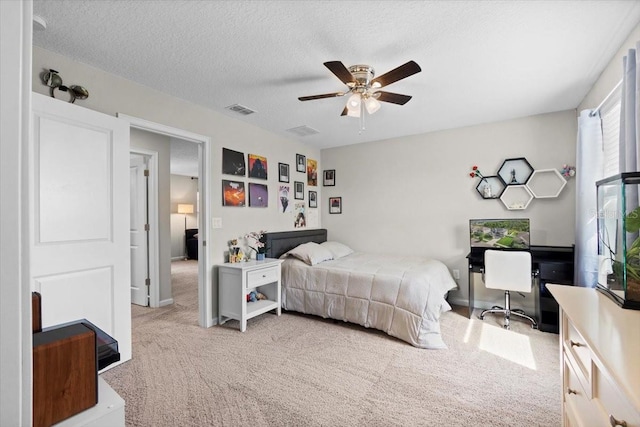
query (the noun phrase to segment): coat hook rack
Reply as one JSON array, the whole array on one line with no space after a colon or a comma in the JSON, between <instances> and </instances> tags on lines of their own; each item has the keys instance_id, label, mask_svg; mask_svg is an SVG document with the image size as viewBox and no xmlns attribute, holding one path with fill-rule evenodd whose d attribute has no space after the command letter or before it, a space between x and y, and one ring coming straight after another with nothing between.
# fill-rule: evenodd
<instances>
[{"instance_id":1,"label":"coat hook rack","mask_svg":"<svg viewBox=\"0 0 640 427\"><path fill-rule=\"evenodd\" d=\"M78 85L72 85L68 87L64 85L62 79L57 70L50 69L42 73L41 78L42 82L50 88L50 96L55 98L54 90L57 89L63 92L67 92L69 95L69 102L73 104L77 98L82 100L88 98L89 94L87 89Z\"/></svg>"}]
</instances>

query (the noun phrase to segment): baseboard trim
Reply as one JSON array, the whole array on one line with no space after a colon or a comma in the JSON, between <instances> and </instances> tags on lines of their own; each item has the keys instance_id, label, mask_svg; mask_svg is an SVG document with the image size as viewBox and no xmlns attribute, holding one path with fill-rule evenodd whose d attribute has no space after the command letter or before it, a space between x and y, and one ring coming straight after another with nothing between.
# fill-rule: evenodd
<instances>
[{"instance_id":1,"label":"baseboard trim","mask_svg":"<svg viewBox=\"0 0 640 427\"><path fill-rule=\"evenodd\" d=\"M159 303L159 307L161 307L173 304L174 302L173 298L168 298L170 299L161 300Z\"/></svg>"},{"instance_id":2,"label":"baseboard trim","mask_svg":"<svg viewBox=\"0 0 640 427\"><path fill-rule=\"evenodd\" d=\"M449 299L447 300L450 305L464 306L468 306L470 304L469 303L468 299L451 298L447 298Z\"/></svg>"}]
</instances>

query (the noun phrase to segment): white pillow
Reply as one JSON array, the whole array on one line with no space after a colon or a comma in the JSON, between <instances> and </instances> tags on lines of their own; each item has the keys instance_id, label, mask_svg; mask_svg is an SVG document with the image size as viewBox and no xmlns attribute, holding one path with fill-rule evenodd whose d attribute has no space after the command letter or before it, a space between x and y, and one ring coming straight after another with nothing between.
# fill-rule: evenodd
<instances>
[{"instance_id":1,"label":"white pillow","mask_svg":"<svg viewBox=\"0 0 640 427\"><path fill-rule=\"evenodd\" d=\"M338 259L354 252L351 248L341 243L334 241L326 241L321 244L321 246L327 249L332 255L334 259Z\"/></svg>"},{"instance_id":2,"label":"white pillow","mask_svg":"<svg viewBox=\"0 0 640 427\"><path fill-rule=\"evenodd\" d=\"M300 245L284 254L293 256L310 265L314 265L325 261L333 259L333 257L330 251L318 244L313 242L309 242Z\"/></svg>"}]
</instances>

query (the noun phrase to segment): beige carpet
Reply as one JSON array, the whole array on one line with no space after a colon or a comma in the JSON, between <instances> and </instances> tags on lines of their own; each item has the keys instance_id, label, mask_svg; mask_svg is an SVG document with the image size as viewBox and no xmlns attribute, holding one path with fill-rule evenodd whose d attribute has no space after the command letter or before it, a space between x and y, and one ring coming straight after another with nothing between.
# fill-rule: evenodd
<instances>
[{"instance_id":1,"label":"beige carpet","mask_svg":"<svg viewBox=\"0 0 640 427\"><path fill-rule=\"evenodd\" d=\"M174 306L157 309L133 307L133 359L103 374L104 379L126 400L127 426L427 426L560 426L560 383L558 336L533 330L524 323L515 321L511 331L503 331L497 319L471 320L456 312L444 313L441 320L442 333L449 350L430 350L418 349L380 332L316 317L287 313L279 317L269 313L250 320L245 334L237 331L238 321L204 330L197 325L197 281L188 261L174 262Z\"/></svg>"}]
</instances>

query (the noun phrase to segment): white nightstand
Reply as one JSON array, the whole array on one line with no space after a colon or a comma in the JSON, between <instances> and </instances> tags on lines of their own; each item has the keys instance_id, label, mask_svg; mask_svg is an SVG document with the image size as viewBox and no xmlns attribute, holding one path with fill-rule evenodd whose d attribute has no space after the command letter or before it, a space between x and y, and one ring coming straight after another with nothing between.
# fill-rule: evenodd
<instances>
[{"instance_id":1,"label":"white nightstand","mask_svg":"<svg viewBox=\"0 0 640 427\"><path fill-rule=\"evenodd\" d=\"M227 263L219 265L219 325L223 324L229 319L234 319L240 321L240 331L245 332L247 320L271 310L276 310L276 315L281 316L281 266L282 260L276 259L266 259L262 261L253 261L237 263ZM252 291L258 291L264 294L268 299L248 303L245 296Z\"/></svg>"}]
</instances>

